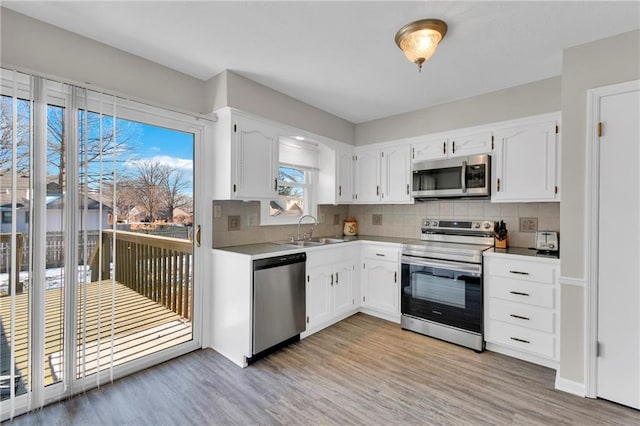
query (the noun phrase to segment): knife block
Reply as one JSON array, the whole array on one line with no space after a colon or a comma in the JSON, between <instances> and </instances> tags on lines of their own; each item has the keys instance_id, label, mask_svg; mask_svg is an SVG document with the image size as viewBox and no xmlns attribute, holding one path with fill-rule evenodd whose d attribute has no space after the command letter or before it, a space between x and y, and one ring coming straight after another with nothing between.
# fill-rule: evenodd
<instances>
[{"instance_id":1,"label":"knife block","mask_svg":"<svg viewBox=\"0 0 640 426\"><path fill-rule=\"evenodd\" d=\"M494 238L494 242L495 248L501 248L505 249L508 248L508 236L505 237L505 238L501 240L496 237Z\"/></svg>"}]
</instances>

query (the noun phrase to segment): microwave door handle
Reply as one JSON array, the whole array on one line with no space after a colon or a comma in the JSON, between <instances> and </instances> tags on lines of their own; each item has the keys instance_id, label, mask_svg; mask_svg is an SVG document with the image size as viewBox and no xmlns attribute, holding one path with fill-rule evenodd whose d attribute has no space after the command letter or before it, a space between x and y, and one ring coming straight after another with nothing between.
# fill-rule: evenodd
<instances>
[{"instance_id":1,"label":"microwave door handle","mask_svg":"<svg viewBox=\"0 0 640 426\"><path fill-rule=\"evenodd\" d=\"M462 192L462 193L466 193L467 192L466 183L466 177L467 161L463 161L462 163L461 172Z\"/></svg>"}]
</instances>

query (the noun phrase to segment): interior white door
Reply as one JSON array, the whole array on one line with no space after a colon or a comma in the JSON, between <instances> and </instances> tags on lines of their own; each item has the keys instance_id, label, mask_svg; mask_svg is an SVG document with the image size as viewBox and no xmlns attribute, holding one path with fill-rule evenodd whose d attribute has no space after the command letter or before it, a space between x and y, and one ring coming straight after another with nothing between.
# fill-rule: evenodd
<instances>
[{"instance_id":1,"label":"interior white door","mask_svg":"<svg viewBox=\"0 0 640 426\"><path fill-rule=\"evenodd\" d=\"M598 301L598 328L599 355L597 359L597 396L640 409L640 197L640 136L640 90L600 97L600 120L603 130L599 142L600 161L599 174L599 221Z\"/></svg>"}]
</instances>

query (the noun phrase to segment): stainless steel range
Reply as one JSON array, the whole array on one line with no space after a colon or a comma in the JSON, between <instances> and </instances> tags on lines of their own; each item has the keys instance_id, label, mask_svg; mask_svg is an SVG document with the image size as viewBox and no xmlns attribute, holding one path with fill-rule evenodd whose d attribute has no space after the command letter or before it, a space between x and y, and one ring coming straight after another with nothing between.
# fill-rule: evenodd
<instances>
[{"instance_id":1,"label":"stainless steel range","mask_svg":"<svg viewBox=\"0 0 640 426\"><path fill-rule=\"evenodd\" d=\"M402 272L401 323L403 328L461 345L479 351L483 351L482 268L482 253L492 247L494 242L494 222L484 220L438 220L426 219L421 228L421 241L403 244L402 261Z\"/></svg>"}]
</instances>

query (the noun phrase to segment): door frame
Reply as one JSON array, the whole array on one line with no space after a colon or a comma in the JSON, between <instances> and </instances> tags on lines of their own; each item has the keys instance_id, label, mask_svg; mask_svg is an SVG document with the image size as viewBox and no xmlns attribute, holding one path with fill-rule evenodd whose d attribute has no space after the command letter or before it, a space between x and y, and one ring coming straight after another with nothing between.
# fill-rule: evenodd
<instances>
[{"instance_id":1,"label":"door frame","mask_svg":"<svg viewBox=\"0 0 640 426\"><path fill-rule=\"evenodd\" d=\"M585 259L585 277L586 287L584 295L585 299L584 374L585 397L597 398L597 358L598 304L598 264L599 258L598 254L599 246L598 236L599 230L599 192L600 170L600 143L598 130L600 119L600 102L603 97L635 91L640 91L640 79L591 89L587 93L586 166L586 193L585 208L586 212L585 229L586 244Z\"/></svg>"}]
</instances>

